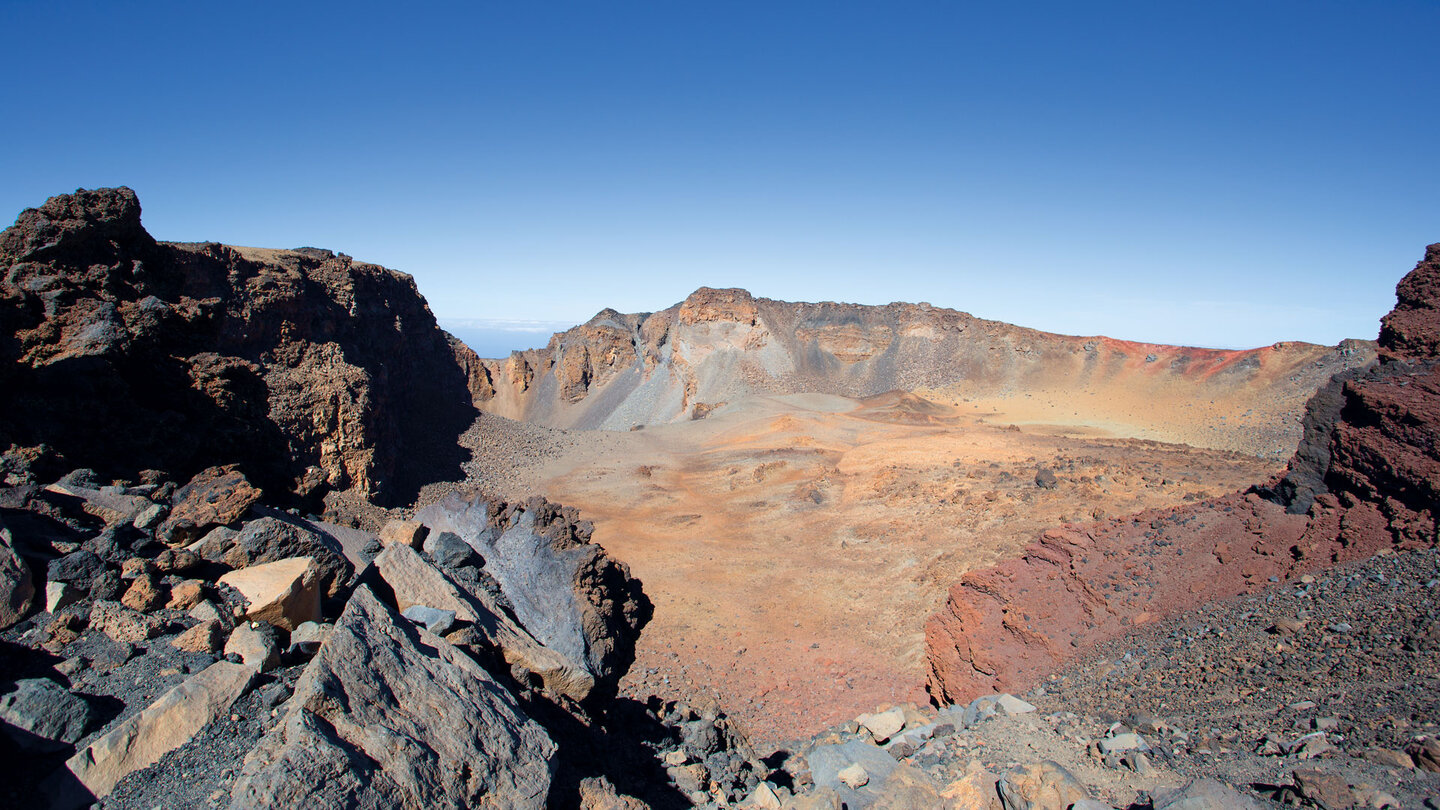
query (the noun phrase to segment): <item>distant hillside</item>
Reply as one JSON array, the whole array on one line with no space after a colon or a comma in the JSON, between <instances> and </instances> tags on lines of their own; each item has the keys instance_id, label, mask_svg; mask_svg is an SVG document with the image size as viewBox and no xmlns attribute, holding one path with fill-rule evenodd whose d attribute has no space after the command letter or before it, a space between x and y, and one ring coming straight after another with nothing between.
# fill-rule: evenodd
<instances>
[{"instance_id":1,"label":"distant hillside","mask_svg":"<svg viewBox=\"0 0 1440 810\"><path fill-rule=\"evenodd\" d=\"M754 297L744 290L701 288L679 304L655 313L622 314L606 308L586 323L552 337L547 347L482 362L470 382L477 405L487 412L555 427L620 429L696 418L721 405L753 394L815 392L861 397L899 389L962 398L1023 397L1041 391L1063 403L1071 395L1087 397L1076 406L1094 410L1094 400L1127 399L1140 410L1226 398L1227 407L1289 414L1265 424L1266 442L1288 454L1298 436L1297 415L1308 396L1337 371L1370 363L1376 353L1372 341L1346 341L1335 348L1291 342L1245 351L1201 349L1046 333L922 304L857 305L838 303L790 303Z\"/></svg>"}]
</instances>

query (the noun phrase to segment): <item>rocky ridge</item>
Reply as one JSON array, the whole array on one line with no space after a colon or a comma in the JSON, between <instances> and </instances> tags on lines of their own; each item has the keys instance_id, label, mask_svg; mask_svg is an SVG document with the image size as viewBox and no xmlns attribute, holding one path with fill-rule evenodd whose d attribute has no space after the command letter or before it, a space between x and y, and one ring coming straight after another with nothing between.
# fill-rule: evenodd
<instances>
[{"instance_id":1,"label":"rocky ridge","mask_svg":"<svg viewBox=\"0 0 1440 810\"><path fill-rule=\"evenodd\" d=\"M758 298L743 290L701 288L679 304L655 313L623 314L606 308L586 323L552 337L548 346L471 366L471 389L477 405L487 412L550 427L615 429L699 418L721 406L756 394L827 393L860 398L898 390L930 389L975 395L1007 395L1044 387L1060 392L1098 392L1116 384L1162 399L1238 396L1255 405L1266 398L1305 398L1339 370L1361 366L1374 357L1373 343L1349 340L1334 348L1293 342L1240 352L1144 344L1099 337L1070 337L1014 326L924 304L859 305L836 303L791 303ZM1294 424L1267 422L1250 445L1293 447L1298 436Z\"/></svg>"},{"instance_id":2,"label":"rocky ridge","mask_svg":"<svg viewBox=\"0 0 1440 810\"><path fill-rule=\"evenodd\" d=\"M312 247L287 251L157 242L142 227L140 203L131 189L78 190L21 213L15 225L0 234L0 389L0 468L10 484L50 479L77 465L133 480L149 469L183 481L203 468L238 463L274 498L290 492L312 504L331 490L398 506L411 501L421 485L438 477L458 478L463 456L455 440L474 420L465 374L479 359L439 328L410 276Z\"/></svg>"}]
</instances>

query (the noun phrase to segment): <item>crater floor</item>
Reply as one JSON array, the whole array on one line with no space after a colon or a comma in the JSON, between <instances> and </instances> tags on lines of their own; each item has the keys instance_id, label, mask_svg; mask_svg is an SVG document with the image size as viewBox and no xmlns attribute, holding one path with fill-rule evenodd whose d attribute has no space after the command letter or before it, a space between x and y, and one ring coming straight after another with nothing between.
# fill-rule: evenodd
<instances>
[{"instance_id":1,"label":"crater floor","mask_svg":"<svg viewBox=\"0 0 1440 810\"><path fill-rule=\"evenodd\" d=\"M756 397L722 407L705 419L629 432L549 432L487 415L467 437L476 451L471 482L513 499L535 492L579 509L595 526L594 539L631 566L657 607L625 686L635 694L686 698L711 689L760 744L799 739L884 702L923 701L923 624L962 573L1014 555L1042 529L1216 496L1264 479L1282 466L1283 461L1128 437L1140 433L1090 407L1071 407L1065 425L1036 421L1067 409L1063 401L1036 406L1016 399L933 401L895 392L863 400L824 395ZM1199 417L1196 431L1216 424ZM534 464L536 448L548 459Z\"/></svg>"}]
</instances>

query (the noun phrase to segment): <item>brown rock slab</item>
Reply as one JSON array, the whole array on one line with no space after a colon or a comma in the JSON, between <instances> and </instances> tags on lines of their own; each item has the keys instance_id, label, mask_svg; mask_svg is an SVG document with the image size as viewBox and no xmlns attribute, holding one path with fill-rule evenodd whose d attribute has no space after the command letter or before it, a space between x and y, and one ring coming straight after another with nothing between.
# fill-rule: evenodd
<instances>
[{"instance_id":1,"label":"brown rock slab","mask_svg":"<svg viewBox=\"0 0 1440 810\"><path fill-rule=\"evenodd\" d=\"M254 668L222 661L214 664L163 694L147 708L123 721L67 761L66 768L75 781L51 782L50 789L59 806L71 807L105 797L125 775L155 763L166 753L186 743L205 726L227 711L233 702L248 689L256 673Z\"/></svg>"},{"instance_id":2,"label":"brown rock slab","mask_svg":"<svg viewBox=\"0 0 1440 810\"><path fill-rule=\"evenodd\" d=\"M252 566L224 574L217 582L238 590L248 603L242 618L254 621L264 621L288 630L306 621L317 621L321 618L320 603L319 570L312 558L300 557Z\"/></svg>"},{"instance_id":3,"label":"brown rock slab","mask_svg":"<svg viewBox=\"0 0 1440 810\"><path fill-rule=\"evenodd\" d=\"M175 493L170 514L157 528L157 536L170 545L185 545L200 538L213 528L237 522L262 494L234 465L210 468L199 473Z\"/></svg>"},{"instance_id":4,"label":"brown rock slab","mask_svg":"<svg viewBox=\"0 0 1440 810\"><path fill-rule=\"evenodd\" d=\"M149 613L165 605L167 601L165 589L154 574L145 574L134 579L130 586L122 596L120 601L125 606L143 613Z\"/></svg>"},{"instance_id":5,"label":"brown rock slab","mask_svg":"<svg viewBox=\"0 0 1440 810\"><path fill-rule=\"evenodd\" d=\"M1090 798L1088 791L1070 772L1057 763L1049 760L1015 768L1001 776L997 788L1005 810L1066 810L1074 803Z\"/></svg>"},{"instance_id":6,"label":"brown rock slab","mask_svg":"<svg viewBox=\"0 0 1440 810\"><path fill-rule=\"evenodd\" d=\"M204 585L202 581L191 579L180 582L170 589L170 599L166 606L171 609L188 610L200 602L204 597Z\"/></svg>"},{"instance_id":7,"label":"brown rock slab","mask_svg":"<svg viewBox=\"0 0 1440 810\"><path fill-rule=\"evenodd\" d=\"M184 631L171 640L172 647L187 652L213 653L219 650L224 642L224 631L218 620L207 620Z\"/></svg>"},{"instance_id":8,"label":"brown rock slab","mask_svg":"<svg viewBox=\"0 0 1440 810\"><path fill-rule=\"evenodd\" d=\"M363 586L356 591L322 647L301 676L277 726L247 756L232 793L232 808L274 808L359 806L544 808L549 789L555 745L541 727L525 716L509 692L472 659L447 642L404 621Z\"/></svg>"},{"instance_id":9,"label":"brown rock slab","mask_svg":"<svg viewBox=\"0 0 1440 810\"><path fill-rule=\"evenodd\" d=\"M379 534L379 539L382 545L402 544L419 550L427 532L425 526L418 521L412 521L390 520L382 527Z\"/></svg>"}]
</instances>

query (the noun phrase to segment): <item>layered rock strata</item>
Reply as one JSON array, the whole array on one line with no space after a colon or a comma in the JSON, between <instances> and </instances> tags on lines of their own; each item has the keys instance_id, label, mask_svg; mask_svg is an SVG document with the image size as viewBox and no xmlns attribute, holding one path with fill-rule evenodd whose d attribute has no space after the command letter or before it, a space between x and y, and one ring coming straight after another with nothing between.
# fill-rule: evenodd
<instances>
[{"instance_id":1,"label":"layered rock strata","mask_svg":"<svg viewBox=\"0 0 1440 810\"><path fill-rule=\"evenodd\" d=\"M859 305L839 303L793 303L756 298L744 290L701 288L680 303L656 313L622 314L606 308L584 324L553 336L546 347L467 367L477 406L491 413L554 427L621 429L702 417L717 406L756 394L827 393L862 398L895 390L963 389L967 396L1004 394L1047 387L1058 391L1097 390L1113 385L1173 398L1177 391L1206 392L1206 398L1229 395L1306 397L1337 371L1362 365L1374 357L1373 343L1349 340L1334 348L1291 342L1245 351L1176 347L1093 337L1063 336L974 317L966 313L920 304ZM1288 444L1294 445L1293 427L1285 426Z\"/></svg>"}]
</instances>

